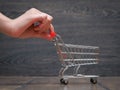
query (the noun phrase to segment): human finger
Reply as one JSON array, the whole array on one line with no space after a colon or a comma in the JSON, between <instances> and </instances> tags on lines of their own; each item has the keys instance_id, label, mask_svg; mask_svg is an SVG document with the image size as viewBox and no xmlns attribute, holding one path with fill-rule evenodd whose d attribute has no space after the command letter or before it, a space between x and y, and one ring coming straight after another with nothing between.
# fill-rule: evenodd
<instances>
[{"instance_id":1,"label":"human finger","mask_svg":"<svg viewBox=\"0 0 120 90\"><path fill-rule=\"evenodd\" d=\"M46 13L47 17L45 18L44 19L42 22L39 22L41 23L34 28L35 31L39 31L39 33L43 32L47 30L49 30L51 22L52 22L53 17L47 14Z\"/></svg>"}]
</instances>

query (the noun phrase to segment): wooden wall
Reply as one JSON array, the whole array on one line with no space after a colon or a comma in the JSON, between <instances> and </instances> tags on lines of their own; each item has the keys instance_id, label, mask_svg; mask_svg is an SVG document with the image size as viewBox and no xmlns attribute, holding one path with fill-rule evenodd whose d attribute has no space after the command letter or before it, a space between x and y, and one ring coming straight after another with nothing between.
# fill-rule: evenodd
<instances>
[{"instance_id":1,"label":"wooden wall","mask_svg":"<svg viewBox=\"0 0 120 90\"><path fill-rule=\"evenodd\" d=\"M99 46L100 48L100 61L98 65L86 66L81 68L81 72L85 74L89 73L98 74L102 76L119 76L120 74L120 20L120 0L0 0L0 11L6 15L11 18L16 18L27 10L33 7L36 8L53 16L54 18L53 22L56 32L61 35L65 43L77 44L88 45ZM28 76L32 75L35 76L39 75L40 76L49 76L58 75L58 72L61 66L57 56L55 48L52 42L47 41L40 39L24 39L22 40L9 37L2 34L0 34L0 75L13 75Z\"/></svg>"}]
</instances>

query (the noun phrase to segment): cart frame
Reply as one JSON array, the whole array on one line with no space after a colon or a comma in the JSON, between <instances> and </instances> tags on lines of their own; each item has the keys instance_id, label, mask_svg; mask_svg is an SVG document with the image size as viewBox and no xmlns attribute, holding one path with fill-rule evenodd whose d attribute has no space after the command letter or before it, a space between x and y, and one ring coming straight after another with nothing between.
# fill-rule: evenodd
<instances>
[{"instance_id":1,"label":"cart frame","mask_svg":"<svg viewBox=\"0 0 120 90\"><path fill-rule=\"evenodd\" d=\"M62 67L59 72L59 77L61 78L60 80L61 84L67 85L68 83L68 79L71 78L90 78L90 82L94 84L98 83L97 82L97 79L96 78L100 76L96 75L87 75L79 74L79 72L77 71L79 71L81 66L86 65L98 64L98 63L99 47L95 46L89 46L81 45L65 44L60 35L56 35L56 36L53 41L57 51L57 53L59 57ZM74 68L74 69L71 75L65 75L65 73L70 67Z\"/></svg>"}]
</instances>

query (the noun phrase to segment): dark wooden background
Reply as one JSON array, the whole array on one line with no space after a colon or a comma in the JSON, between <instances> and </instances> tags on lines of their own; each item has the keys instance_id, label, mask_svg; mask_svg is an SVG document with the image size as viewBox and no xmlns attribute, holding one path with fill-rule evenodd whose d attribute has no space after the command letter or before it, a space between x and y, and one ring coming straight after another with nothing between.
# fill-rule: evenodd
<instances>
[{"instance_id":1,"label":"dark wooden background","mask_svg":"<svg viewBox=\"0 0 120 90\"><path fill-rule=\"evenodd\" d=\"M53 22L56 32L62 36L63 40L67 43L99 46L100 48L100 61L98 65L86 66L81 68L81 72L85 74L98 74L102 76L120 76L120 22L120 0L0 0L0 11L6 15L11 18L16 18L27 10L33 7L36 8L53 16L54 18ZM4 76L12 75L17 76L15 75L24 76L51 76L58 75L58 72L61 66L57 56L55 48L52 42L50 42L40 39L26 39L22 40L20 39L16 39L0 34L0 75L6 75Z\"/></svg>"}]
</instances>

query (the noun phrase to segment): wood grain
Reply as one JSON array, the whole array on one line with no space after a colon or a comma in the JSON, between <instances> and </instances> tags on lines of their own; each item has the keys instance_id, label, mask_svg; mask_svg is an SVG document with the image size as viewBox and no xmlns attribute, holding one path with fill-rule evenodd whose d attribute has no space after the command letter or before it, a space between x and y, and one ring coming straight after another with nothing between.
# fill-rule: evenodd
<instances>
[{"instance_id":1,"label":"wood grain","mask_svg":"<svg viewBox=\"0 0 120 90\"><path fill-rule=\"evenodd\" d=\"M100 61L99 65L82 67L81 72L86 74L93 73L98 74L102 76L119 76L120 74L120 68L119 70L120 64L120 31L120 1L118 0L64 0L58 0L60 1L52 0L41 0L39 1L29 0L29 2L26 0L22 0L18 1L14 0L10 1L9 0L3 1L5 0L0 0L0 11L9 17L14 18L18 17L20 15L30 8L34 7L51 15L54 17L53 23L55 28L56 32L61 35L65 43L79 44L86 45L100 46ZM52 42L50 42L40 39L31 39L23 40L11 38L4 35L0 34L0 75L19 75L23 76L38 75L43 75L47 76L54 75L58 75L58 72L61 66L57 56L55 48Z\"/></svg>"}]
</instances>

